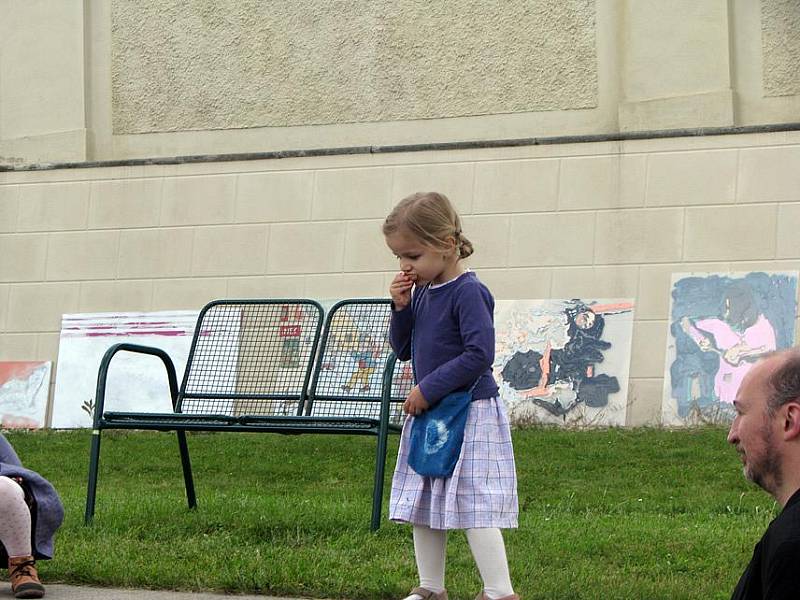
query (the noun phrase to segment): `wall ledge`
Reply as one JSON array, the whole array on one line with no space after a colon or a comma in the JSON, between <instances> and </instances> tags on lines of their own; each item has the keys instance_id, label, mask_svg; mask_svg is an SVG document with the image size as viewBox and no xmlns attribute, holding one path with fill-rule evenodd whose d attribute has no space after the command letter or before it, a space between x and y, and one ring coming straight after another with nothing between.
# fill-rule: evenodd
<instances>
[{"instance_id":1,"label":"wall ledge","mask_svg":"<svg viewBox=\"0 0 800 600\"><path fill-rule=\"evenodd\" d=\"M550 145L662 139L688 137L704 137L800 131L800 122L758 125L713 127L640 131L629 131L601 134L486 140L473 140L437 143L305 149L279 151L196 155L127 159L100 161L46 162L31 164L0 164L0 172L46 171L50 170L161 165L173 165L295 158L435 151L466 150Z\"/></svg>"}]
</instances>

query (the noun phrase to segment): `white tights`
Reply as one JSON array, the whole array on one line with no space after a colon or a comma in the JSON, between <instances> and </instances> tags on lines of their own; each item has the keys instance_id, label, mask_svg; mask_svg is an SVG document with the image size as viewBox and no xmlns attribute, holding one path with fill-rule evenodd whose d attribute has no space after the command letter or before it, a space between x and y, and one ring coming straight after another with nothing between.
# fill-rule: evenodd
<instances>
[{"instance_id":1,"label":"white tights","mask_svg":"<svg viewBox=\"0 0 800 600\"><path fill-rule=\"evenodd\" d=\"M29 509L24 500L24 492L20 485L8 477L0 476L0 540L3 544L9 557L15 557L31 555L31 517Z\"/></svg>"},{"instance_id":2,"label":"white tights","mask_svg":"<svg viewBox=\"0 0 800 600\"><path fill-rule=\"evenodd\" d=\"M502 598L513 594L504 544L501 531L497 528L466 529L467 540L483 581L485 594L491 599ZM440 593L444 590L445 568L445 554L447 535L446 530L436 530L423 526L414 525L413 532L416 558L420 579L420 586L433 592ZM421 600L419 595L411 595L404 600Z\"/></svg>"}]
</instances>

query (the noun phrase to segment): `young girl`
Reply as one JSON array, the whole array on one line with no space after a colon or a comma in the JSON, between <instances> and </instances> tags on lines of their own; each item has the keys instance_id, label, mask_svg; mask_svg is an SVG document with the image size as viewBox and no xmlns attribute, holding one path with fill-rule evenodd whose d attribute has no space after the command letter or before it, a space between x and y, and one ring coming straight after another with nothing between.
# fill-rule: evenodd
<instances>
[{"instance_id":1,"label":"young girl","mask_svg":"<svg viewBox=\"0 0 800 600\"><path fill-rule=\"evenodd\" d=\"M519 600L511 585L501 528L517 527L518 508L515 469L509 423L491 371L494 355L493 297L472 271L466 270L460 261L473 253L473 246L462 233L459 217L444 194L416 193L402 200L387 217L382 228L387 244L400 261L400 270L390 285L393 310L390 326L390 343L401 361L412 357L412 329L413 333L413 362L417 381L403 405L408 416L404 426L391 490L390 519L412 524L420 583L405 600L447 600L444 582L447 529L464 529L484 585L476 600ZM432 478L418 475L408 464L410 434L414 419L451 392L469 390L474 385L461 453L450 478Z\"/></svg>"}]
</instances>

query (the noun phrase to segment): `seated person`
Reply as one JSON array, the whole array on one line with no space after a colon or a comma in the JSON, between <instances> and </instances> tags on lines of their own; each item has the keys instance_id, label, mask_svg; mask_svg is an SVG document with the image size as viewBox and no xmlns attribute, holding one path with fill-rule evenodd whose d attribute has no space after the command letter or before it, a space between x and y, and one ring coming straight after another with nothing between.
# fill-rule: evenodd
<instances>
[{"instance_id":1,"label":"seated person","mask_svg":"<svg viewBox=\"0 0 800 600\"><path fill-rule=\"evenodd\" d=\"M741 457L745 477L769 493L783 509L770 524L761 539L756 545L751 560L734 591L732 600L788 600L800 597L800 349L795 348L771 354L756 364L745 376L734 400L736 415L728 435L728 442L735 446Z\"/></svg>"},{"instance_id":2,"label":"seated person","mask_svg":"<svg viewBox=\"0 0 800 600\"><path fill-rule=\"evenodd\" d=\"M37 473L23 467L16 453L4 436L0 433L0 560L3 565L7 558L12 590L16 598L41 598L46 591L39 580L35 560L52 558L54 534L63 521L64 512L60 498L51 484Z\"/></svg>"}]
</instances>

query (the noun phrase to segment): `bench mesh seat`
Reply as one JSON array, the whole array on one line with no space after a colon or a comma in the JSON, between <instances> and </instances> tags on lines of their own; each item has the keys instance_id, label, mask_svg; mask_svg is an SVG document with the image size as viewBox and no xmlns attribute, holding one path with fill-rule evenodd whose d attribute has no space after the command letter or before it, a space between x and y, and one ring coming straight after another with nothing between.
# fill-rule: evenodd
<instances>
[{"instance_id":1,"label":"bench mesh seat","mask_svg":"<svg viewBox=\"0 0 800 600\"><path fill-rule=\"evenodd\" d=\"M293 417L250 415L244 415L236 417L225 415L213 415L170 413L142 413L120 412L106 412L103 419L109 424L130 424L143 426L149 424L158 425L162 424L174 428L201 428L205 426L224 426L245 425L263 428L269 427L277 429L286 429L299 426L310 429L328 428L365 430L376 427L376 420L367 418L343 417Z\"/></svg>"},{"instance_id":2,"label":"bench mesh seat","mask_svg":"<svg viewBox=\"0 0 800 600\"><path fill-rule=\"evenodd\" d=\"M202 424L206 423L211 424L230 424L236 422L236 417L232 417L227 415L212 415L169 413L144 413L122 412L105 412L103 416L103 421L108 424L117 423L157 423L172 424L191 423Z\"/></svg>"}]
</instances>

